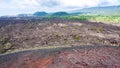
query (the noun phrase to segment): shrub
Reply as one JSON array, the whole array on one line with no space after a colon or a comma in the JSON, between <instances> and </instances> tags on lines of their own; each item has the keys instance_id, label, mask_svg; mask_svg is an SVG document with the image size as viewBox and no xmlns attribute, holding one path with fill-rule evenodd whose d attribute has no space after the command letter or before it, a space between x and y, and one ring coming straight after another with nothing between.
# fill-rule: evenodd
<instances>
[{"instance_id":1,"label":"shrub","mask_svg":"<svg viewBox=\"0 0 120 68\"><path fill-rule=\"evenodd\" d=\"M12 47L12 44L10 43L6 43L5 45L5 49L8 49Z\"/></svg>"},{"instance_id":2,"label":"shrub","mask_svg":"<svg viewBox=\"0 0 120 68\"><path fill-rule=\"evenodd\" d=\"M66 43L68 46L70 44L70 40L67 40Z\"/></svg>"},{"instance_id":3,"label":"shrub","mask_svg":"<svg viewBox=\"0 0 120 68\"><path fill-rule=\"evenodd\" d=\"M103 27L100 27L99 30L99 32L103 32Z\"/></svg>"},{"instance_id":4,"label":"shrub","mask_svg":"<svg viewBox=\"0 0 120 68\"><path fill-rule=\"evenodd\" d=\"M55 33L56 37L60 37L60 34L59 33Z\"/></svg>"},{"instance_id":5,"label":"shrub","mask_svg":"<svg viewBox=\"0 0 120 68\"><path fill-rule=\"evenodd\" d=\"M1 41L3 43L7 42L7 39L6 38L2 38Z\"/></svg>"},{"instance_id":6,"label":"shrub","mask_svg":"<svg viewBox=\"0 0 120 68\"><path fill-rule=\"evenodd\" d=\"M79 36L77 35L75 35L74 38L74 40L78 41L79 40Z\"/></svg>"}]
</instances>

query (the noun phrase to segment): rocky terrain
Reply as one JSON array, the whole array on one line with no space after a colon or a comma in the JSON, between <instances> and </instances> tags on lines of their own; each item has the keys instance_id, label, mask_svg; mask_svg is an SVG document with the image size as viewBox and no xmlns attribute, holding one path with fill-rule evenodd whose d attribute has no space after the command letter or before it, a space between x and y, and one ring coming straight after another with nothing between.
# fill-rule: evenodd
<instances>
[{"instance_id":1,"label":"rocky terrain","mask_svg":"<svg viewBox=\"0 0 120 68\"><path fill-rule=\"evenodd\" d=\"M1 52L0 59L0 68L119 68L120 66L120 46L120 28L119 24L107 24L99 22L92 22L72 20L67 20L55 18L51 19L44 18L38 19L18 19L14 18L12 19L8 19L6 20L0 19L0 54ZM5 53L11 53L11 54L3 55L1 55ZM21 50L27 49L27 51L23 51ZM21 51L23 52L17 52L15 50ZM36 48L35 49L37 50L30 50L32 49ZM48 49L44 49L45 46ZM12 53L10 52L15 52L17 53Z\"/></svg>"},{"instance_id":2,"label":"rocky terrain","mask_svg":"<svg viewBox=\"0 0 120 68\"><path fill-rule=\"evenodd\" d=\"M10 54L8 55L4 55L0 56L0 68L120 68L120 47L104 46L77 46L79 47L65 48L48 49L35 50L25 51L17 53Z\"/></svg>"}]
</instances>

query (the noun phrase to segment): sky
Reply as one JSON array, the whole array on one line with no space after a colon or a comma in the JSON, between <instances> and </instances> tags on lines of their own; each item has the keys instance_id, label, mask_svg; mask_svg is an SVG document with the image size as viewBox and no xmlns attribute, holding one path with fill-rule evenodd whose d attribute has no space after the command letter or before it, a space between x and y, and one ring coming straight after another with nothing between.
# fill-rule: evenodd
<instances>
[{"instance_id":1,"label":"sky","mask_svg":"<svg viewBox=\"0 0 120 68\"><path fill-rule=\"evenodd\" d=\"M54 12L61 11L70 11L79 9L93 7L108 6L120 5L120 0L0 0L0 16L7 15L8 15L24 14L25 13L30 14L35 12L38 11Z\"/></svg>"}]
</instances>

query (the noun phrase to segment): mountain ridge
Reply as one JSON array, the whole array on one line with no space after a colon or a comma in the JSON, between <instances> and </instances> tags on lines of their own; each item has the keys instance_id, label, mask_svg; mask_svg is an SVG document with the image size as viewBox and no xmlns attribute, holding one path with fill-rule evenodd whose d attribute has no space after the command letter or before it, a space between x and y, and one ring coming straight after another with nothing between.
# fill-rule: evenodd
<instances>
[{"instance_id":1,"label":"mountain ridge","mask_svg":"<svg viewBox=\"0 0 120 68\"><path fill-rule=\"evenodd\" d=\"M72 12L76 13L83 12L86 14L95 15L120 15L119 13L120 11L120 5L116 5L118 6L112 6L98 7L94 7L81 9L75 10L70 12L74 13Z\"/></svg>"}]
</instances>

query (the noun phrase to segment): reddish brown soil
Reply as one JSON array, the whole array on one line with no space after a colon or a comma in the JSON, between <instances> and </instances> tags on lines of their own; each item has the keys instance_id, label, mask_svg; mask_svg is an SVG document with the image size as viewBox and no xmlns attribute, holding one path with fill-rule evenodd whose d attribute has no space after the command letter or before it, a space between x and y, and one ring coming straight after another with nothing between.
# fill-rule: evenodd
<instances>
[{"instance_id":1,"label":"reddish brown soil","mask_svg":"<svg viewBox=\"0 0 120 68\"><path fill-rule=\"evenodd\" d=\"M23 58L24 62L23 60L23 65L19 66L22 68L48 68L48 65L52 63L52 61L53 57L43 58L39 59L35 61L32 61L31 58L27 57ZM10 67L11 68L17 68L17 65L19 64L15 64L19 62L19 60L16 61L18 62L14 62Z\"/></svg>"},{"instance_id":2,"label":"reddish brown soil","mask_svg":"<svg viewBox=\"0 0 120 68\"><path fill-rule=\"evenodd\" d=\"M42 50L29 51L17 53L6 55L0 56L0 68L120 68L120 47L100 47L102 46L96 47L92 47L93 46L89 47L74 47L70 48L56 49L44 50L46 51Z\"/></svg>"}]
</instances>

